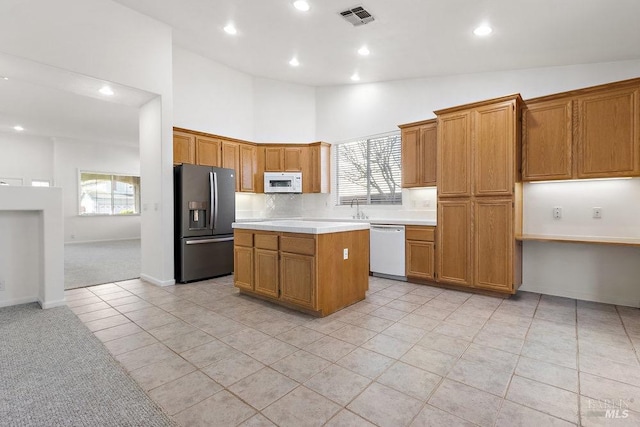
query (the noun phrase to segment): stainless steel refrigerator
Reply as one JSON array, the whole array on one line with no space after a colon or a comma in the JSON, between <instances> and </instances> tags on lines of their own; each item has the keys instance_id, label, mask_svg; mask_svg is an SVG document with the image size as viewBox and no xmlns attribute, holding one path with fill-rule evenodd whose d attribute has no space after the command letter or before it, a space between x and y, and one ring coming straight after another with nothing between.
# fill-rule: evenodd
<instances>
[{"instance_id":1,"label":"stainless steel refrigerator","mask_svg":"<svg viewBox=\"0 0 640 427\"><path fill-rule=\"evenodd\" d=\"M174 167L175 245L175 281L182 283L231 274L233 270L233 233L232 224L235 220L235 171L231 169L183 164Z\"/></svg>"}]
</instances>

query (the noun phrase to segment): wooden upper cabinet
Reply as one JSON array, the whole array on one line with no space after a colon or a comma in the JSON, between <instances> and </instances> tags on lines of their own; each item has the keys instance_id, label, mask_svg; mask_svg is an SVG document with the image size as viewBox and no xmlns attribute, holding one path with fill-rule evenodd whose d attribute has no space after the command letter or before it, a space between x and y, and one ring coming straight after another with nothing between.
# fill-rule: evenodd
<instances>
[{"instance_id":1,"label":"wooden upper cabinet","mask_svg":"<svg viewBox=\"0 0 640 427\"><path fill-rule=\"evenodd\" d=\"M240 166L240 171L237 180L240 186L239 191L244 192L256 192L257 160L257 148L255 145L247 144L239 144Z\"/></svg>"},{"instance_id":2,"label":"wooden upper cabinet","mask_svg":"<svg viewBox=\"0 0 640 427\"><path fill-rule=\"evenodd\" d=\"M221 151L221 140L216 138L212 138L200 135L196 135L196 156L197 164L201 165L219 167L221 166L220 149Z\"/></svg>"},{"instance_id":3,"label":"wooden upper cabinet","mask_svg":"<svg viewBox=\"0 0 640 427\"><path fill-rule=\"evenodd\" d=\"M302 171L303 154L302 151L303 151L301 147L282 147L282 159L283 171L287 172L291 171L295 171L299 172Z\"/></svg>"},{"instance_id":4,"label":"wooden upper cabinet","mask_svg":"<svg viewBox=\"0 0 640 427\"><path fill-rule=\"evenodd\" d=\"M572 179L572 148L573 144L572 121L572 99L559 99L550 101L528 103L523 111L522 137L522 181Z\"/></svg>"},{"instance_id":5,"label":"wooden upper cabinet","mask_svg":"<svg viewBox=\"0 0 640 427\"><path fill-rule=\"evenodd\" d=\"M302 148L303 160L302 164L303 184L303 193L330 193L330 151L331 147L328 143L318 142Z\"/></svg>"},{"instance_id":6,"label":"wooden upper cabinet","mask_svg":"<svg viewBox=\"0 0 640 427\"><path fill-rule=\"evenodd\" d=\"M419 157L420 127L411 127L413 128L402 129L401 136L402 143L401 147L402 167L402 187L405 188L417 187L420 183L420 176L419 163L417 160Z\"/></svg>"},{"instance_id":7,"label":"wooden upper cabinet","mask_svg":"<svg viewBox=\"0 0 640 427\"><path fill-rule=\"evenodd\" d=\"M437 134L436 129L437 125L435 120L428 120L420 124L408 125L401 125L402 131L402 188L436 186L436 170Z\"/></svg>"},{"instance_id":8,"label":"wooden upper cabinet","mask_svg":"<svg viewBox=\"0 0 640 427\"><path fill-rule=\"evenodd\" d=\"M196 164L196 144L194 135L182 132L174 131L173 134L173 164L180 164L184 163L191 164Z\"/></svg>"},{"instance_id":9,"label":"wooden upper cabinet","mask_svg":"<svg viewBox=\"0 0 640 427\"><path fill-rule=\"evenodd\" d=\"M471 199L449 199L438 201L437 239L438 251L438 280L447 283L463 286L472 286L473 282L472 271L472 248Z\"/></svg>"},{"instance_id":10,"label":"wooden upper cabinet","mask_svg":"<svg viewBox=\"0 0 640 427\"><path fill-rule=\"evenodd\" d=\"M285 147L281 145L271 147L265 147L264 162L264 170L270 172L275 172L302 171L303 157L303 151L302 147Z\"/></svg>"},{"instance_id":11,"label":"wooden upper cabinet","mask_svg":"<svg viewBox=\"0 0 640 427\"><path fill-rule=\"evenodd\" d=\"M283 166L282 149L279 147L264 147L264 171L271 172L279 172L283 171Z\"/></svg>"},{"instance_id":12,"label":"wooden upper cabinet","mask_svg":"<svg viewBox=\"0 0 640 427\"><path fill-rule=\"evenodd\" d=\"M475 162L474 167L473 192L475 196L490 196L509 195L513 194L513 189L516 172L515 164L516 142L516 100L511 100L496 104L480 107L474 110L473 124L472 151Z\"/></svg>"},{"instance_id":13,"label":"wooden upper cabinet","mask_svg":"<svg viewBox=\"0 0 640 427\"><path fill-rule=\"evenodd\" d=\"M500 199L476 198L473 206L474 230L474 265L475 287L502 292L514 293L514 277L513 273L514 261L515 236L513 235L514 213L513 203L511 199Z\"/></svg>"},{"instance_id":14,"label":"wooden upper cabinet","mask_svg":"<svg viewBox=\"0 0 640 427\"><path fill-rule=\"evenodd\" d=\"M421 176L420 186L436 186L437 180L437 124L434 119L433 123L426 125L420 127L420 140L421 148L420 152Z\"/></svg>"},{"instance_id":15,"label":"wooden upper cabinet","mask_svg":"<svg viewBox=\"0 0 640 427\"><path fill-rule=\"evenodd\" d=\"M624 90L606 91L599 93L578 97L577 102L578 131L577 135L578 151L577 178L586 178L637 176L640 172L640 127L639 96L640 90L636 86Z\"/></svg>"},{"instance_id":16,"label":"wooden upper cabinet","mask_svg":"<svg viewBox=\"0 0 640 427\"><path fill-rule=\"evenodd\" d=\"M444 115L438 117L437 134L437 146L438 158L437 167L438 197L467 197L471 195L471 172L471 114L468 110Z\"/></svg>"},{"instance_id":17,"label":"wooden upper cabinet","mask_svg":"<svg viewBox=\"0 0 640 427\"><path fill-rule=\"evenodd\" d=\"M236 192L240 191L240 156L239 143L230 141L223 140L221 144L221 167L226 168L234 169L236 171L235 176L235 190Z\"/></svg>"}]
</instances>

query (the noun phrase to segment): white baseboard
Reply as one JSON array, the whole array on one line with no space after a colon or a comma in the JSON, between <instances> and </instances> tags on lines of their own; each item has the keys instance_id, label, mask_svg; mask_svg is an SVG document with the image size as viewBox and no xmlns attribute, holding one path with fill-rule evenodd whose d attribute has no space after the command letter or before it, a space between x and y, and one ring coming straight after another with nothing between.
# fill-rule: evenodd
<instances>
[{"instance_id":1,"label":"white baseboard","mask_svg":"<svg viewBox=\"0 0 640 427\"><path fill-rule=\"evenodd\" d=\"M564 289L560 287L549 287L533 285L526 285L524 284L519 287L519 291L531 292L554 296L570 298L587 301L631 307L640 308L640 301L633 301L624 296L610 294L606 295L600 294L595 294L591 292L585 292L574 289Z\"/></svg>"},{"instance_id":2,"label":"white baseboard","mask_svg":"<svg viewBox=\"0 0 640 427\"><path fill-rule=\"evenodd\" d=\"M146 281L155 285L158 286L162 287L175 285L175 281L174 279L162 281L151 276L145 274L141 274L140 277L141 280Z\"/></svg>"},{"instance_id":3,"label":"white baseboard","mask_svg":"<svg viewBox=\"0 0 640 427\"><path fill-rule=\"evenodd\" d=\"M38 299L38 303L39 303L42 309L47 309L62 306L66 304L66 299L51 301L43 302Z\"/></svg>"},{"instance_id":4,"label":"white baseboard","mask_svg":"<svg viewBox=\"0 0 640 427\"><path fill-rule=\"evenodd\" d=\"M17 298L3 301L0 301L0 307L7 307L9 306L25 304L35 302L40 302L38 298L36 297L25 297L21 298Z\"/></svg>"}]
</instances>

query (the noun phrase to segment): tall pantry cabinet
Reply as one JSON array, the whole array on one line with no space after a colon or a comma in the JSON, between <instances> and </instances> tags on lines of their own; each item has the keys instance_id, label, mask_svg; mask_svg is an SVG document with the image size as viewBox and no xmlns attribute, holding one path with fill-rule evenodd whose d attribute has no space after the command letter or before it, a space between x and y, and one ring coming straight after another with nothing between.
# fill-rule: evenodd
<instances>
[{"instance_id":1,"label":"tall pantry cabinet","mask_svg":"<svg viewBox=\"0 0 640 427\"><path fill-rule=\"evenodd\" d=\"M503 293L514 294L521 281L521 245L514 237L521 232L522 203L520 169L520 113L522 100L518 94L434 112L438 115L437 140L438 161L437 170L438 194L438 209L436 253L439 282Z\"/></svg>"}]
</instances>

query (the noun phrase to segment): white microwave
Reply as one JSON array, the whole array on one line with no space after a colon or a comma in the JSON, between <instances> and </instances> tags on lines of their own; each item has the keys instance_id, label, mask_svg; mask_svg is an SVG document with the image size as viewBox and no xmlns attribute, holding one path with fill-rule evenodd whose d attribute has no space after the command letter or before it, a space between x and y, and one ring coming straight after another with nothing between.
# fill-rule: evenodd
<instances>
[{"instance_id":1,"label":"white microwave","mask_svg":"<svg viewBox=\"0 0 640 427\"><path fill-rule=\"evenodd\" d=\"M302 172L264 172L264 193L302 193Z\"/></svg>"}]
</instances>

